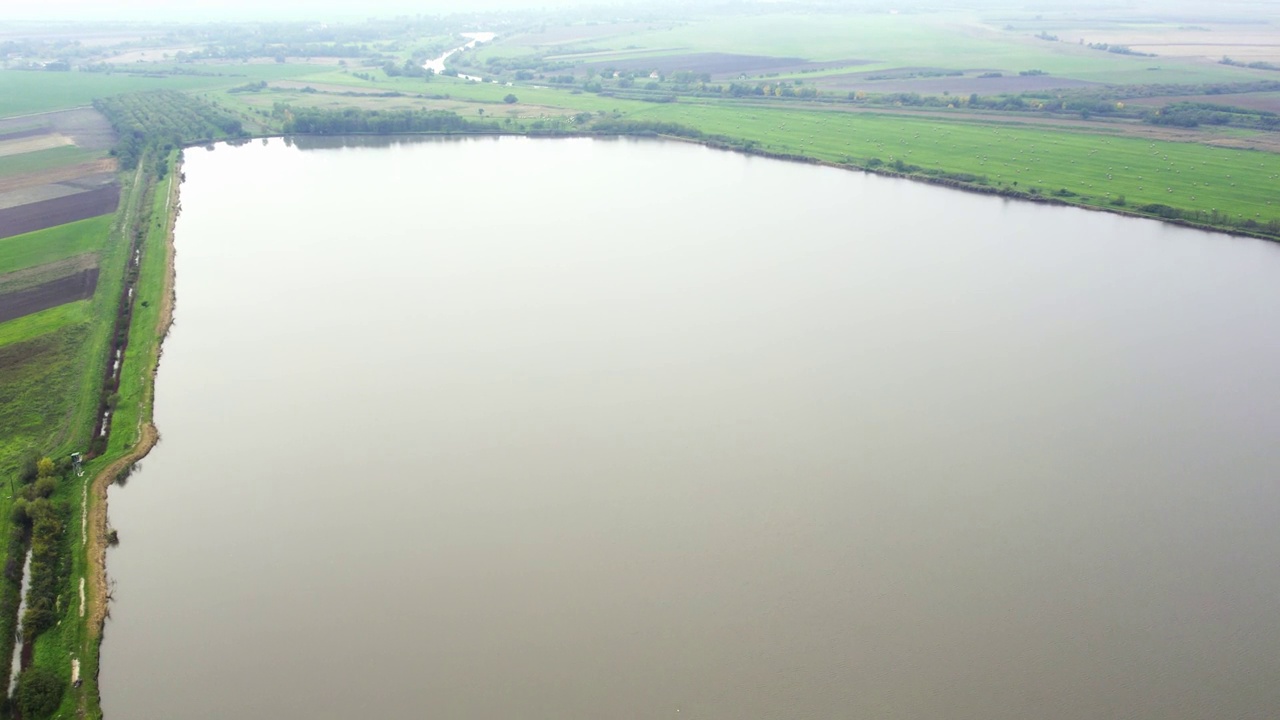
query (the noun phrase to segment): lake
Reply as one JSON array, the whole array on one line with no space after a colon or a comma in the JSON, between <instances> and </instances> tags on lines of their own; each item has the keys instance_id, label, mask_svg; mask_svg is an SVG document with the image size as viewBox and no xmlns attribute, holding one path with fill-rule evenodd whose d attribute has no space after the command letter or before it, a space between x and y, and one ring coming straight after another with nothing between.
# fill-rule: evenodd
<instances>
[{"instance_id":1,"label":"lake","mask_svg":"<svg viewBox=\"0 0 1280 720\"><path fill-rule=\"evenodd\" d=\"M1106 214L1003 200L897 180L657 141L484 138L411 141L269 141L188 151L177 227L177 318L159 366L155 415L163 439L126 486L111 489L110 518L123 543L107 557L115 594L103 647L101 686L107 718L793 718L1073 719L1078 718L1273 718L1280 705L1280 322L1280 246Z\"/></svg>"}]
</instances>

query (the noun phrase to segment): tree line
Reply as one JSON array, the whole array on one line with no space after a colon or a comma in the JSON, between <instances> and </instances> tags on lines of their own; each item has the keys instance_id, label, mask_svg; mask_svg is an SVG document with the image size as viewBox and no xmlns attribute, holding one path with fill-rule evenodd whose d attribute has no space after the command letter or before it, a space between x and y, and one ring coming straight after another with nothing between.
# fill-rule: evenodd
<instances>
[{"instance_id":1,"label":"tree line","mask_svg":"<svg viewBox=\"0 0 1280 720\"><path fill-rule=\"evenodd\" d=\"M470 120L450 111L413 109L375 110L348 108L336 110L296 107L284 104L277 104L272 114L284 120L282 128L285 133L310 134L387 134L437 132L441 133L464 132L496 132L501 129L498 121Z\"/></svg>"}]
</instances>

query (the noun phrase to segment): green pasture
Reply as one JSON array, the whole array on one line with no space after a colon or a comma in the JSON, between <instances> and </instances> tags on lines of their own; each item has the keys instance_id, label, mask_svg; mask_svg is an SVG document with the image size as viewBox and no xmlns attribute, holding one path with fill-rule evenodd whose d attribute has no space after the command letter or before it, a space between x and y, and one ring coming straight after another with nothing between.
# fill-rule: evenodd
<instances>
[{"instance_id":1,"label":"green pasture","mask_svg":"<svg viewBox=\"0 0 1280 720\"><path fill-rule=\"evenodd\" d=\"M59 329L37 335L34 328L26 328L29 340L0 346L0 426L5 429L0 435L0 472L11 478L24 452L49 450L66 438L67 411L78 403L80 364L84 330L83 321L68 323L67 314L86 315L87 301L71 304L80 307L56 308L62 314L50 325ZM9 494L6 487L0 494L4 499L0 504L0 513L8 519Z\"/></svg>"},{"instance_id":2,"label":"green pasture","mask_svg":"<svg viewBox=\"0 0 1280 720\"><path fill-rule=\"evenodd\" d=\"M88 320L92 301L83 300L65 304L8 321L0 324L0 347L27 341L68 326L82 323Z\"/></svg>"},{"instance_id":3,"label":"green pasture","mask_svg":"<svg viewBox=\"0 0 1280 720\"><path fill-rule=\"evenodd\" d=\"M1184 209L1213 211L1262 222L1280 217L1280 155L1253 151L992 122L972 122L846 112L760 108L749 110L724 105L657 104L630 114L632 118L676 122L714 133L758 142L766 151L807 156L834 163L878 158L887 164L897 160L924 168L988 176L991 185L1050 193L1064 188L1080 196L1067 200L1106 207L1123 195L1128 207L1154 202Z\"/></svg>"},{"instance_id":4,"label":"green pasture","mask_svg":"<svg viewBox=\"0 0 1280 720\"><path fill-rule=\"evenodd\" d=\"M99 250L105 243L116 215L112 214L100 216L11 237L0 239L0 275L25 268L44 264L86 252Z\"/></svg>"}]
</instances>

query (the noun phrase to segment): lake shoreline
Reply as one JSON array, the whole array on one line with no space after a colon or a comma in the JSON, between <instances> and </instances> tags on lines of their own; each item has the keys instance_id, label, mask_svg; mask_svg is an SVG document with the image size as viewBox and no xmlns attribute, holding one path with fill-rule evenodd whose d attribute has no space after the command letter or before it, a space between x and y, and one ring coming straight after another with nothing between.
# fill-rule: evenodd
<instances>
[{"instance_id":1,"label":"lake shoreline","mask_svg":"<svg viewBox=\"0 0 1280 720\"><path fill-rule=\"evenodd\" d=\"M91 476L86 508L88 529L85 540L85 558L89 587L84 596L84 610L87 647L83 648L87 682L76 701L80 715L101 715L101 697L98 682L102 643L105 636L105 623L110 614L111 598L106 559L110 533L108 511L110 486L150 452L160 440L160 434L152 419L155 383L163 343L173 322L173 311L176 300L175 227L180 208L179 198L182 181L182 161L180 156L173 164L164 207L166 215L164 238L160 248L164 252L163 277L159 299L160 307L154 329L154 339L145 350L148 357L156 358L146 370L140 413L139 437L131 449Z\"/></svg>"}]
</instances>

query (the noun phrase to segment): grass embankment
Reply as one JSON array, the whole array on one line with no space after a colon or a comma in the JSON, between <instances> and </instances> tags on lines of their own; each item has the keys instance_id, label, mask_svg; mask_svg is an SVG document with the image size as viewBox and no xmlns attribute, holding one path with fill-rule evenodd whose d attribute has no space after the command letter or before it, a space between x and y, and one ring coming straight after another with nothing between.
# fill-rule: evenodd
<instances>
[{"instance_id":1,"label":"grass embankment","mask_svg":"<svg viewBox=\"0 0 1280 720\"><path fill-rule=\"evenodd\" d=\"M35 661L69 672L69 657L80 659L83 685L70 691L64 700L59 714L101 718L100 697L97 681L101 636L107 609L105 554L107 539L107 487L147 453L159 438L152 422L154 379L160 356L160 344L171 322L173 302L172 234L178 206L178 152L171 153L167 161L169 171L145 199L147 211L138 217L138 227L143 228L142 256L135 288L136 298L129 331L129 339L117 392L119 399L106 452L87 465L81 492L83 533L70 533L69 548L73 566L65 593L78 599L81 579L85 579L83 611L78 604L64 612L60 633L46 633L36 645Z\"/></svg>"}]
</instances>

